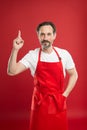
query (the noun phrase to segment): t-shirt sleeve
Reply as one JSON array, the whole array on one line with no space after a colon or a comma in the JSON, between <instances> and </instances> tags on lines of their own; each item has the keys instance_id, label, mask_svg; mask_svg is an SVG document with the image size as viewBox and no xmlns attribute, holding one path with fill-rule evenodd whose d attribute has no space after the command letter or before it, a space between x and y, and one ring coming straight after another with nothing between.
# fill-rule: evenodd
<instances>
[{"instance_id":1,"label":"t-shirt sleeve","mask_svg":"<svg viewBox=\"0 0 87 130\"><path fill-rule=\"evenodd\" d=\"M30 58L30 54L28 52L19 62L23 64L26 68L30 68L30 61L29 63Z\"/></svg>"},{"instance_id":2,"label":"t-shirt sleeve","mask_svg":"<svg viewBox=\"0 0 87 130\"><path fill-rule=\"evenodd\" d=\"M36 50L31 50L18 62L21 62L25 67L30 69L32 73L33 72L34 72L36 68L38 59L39 48L34 49Z\"/></svg>"},{"instance_id":3,"label":"t-shirt sleeve","mask_svg":"<svg viewBox=\"0 0 87 130\"><path fill-rule=\"evenodd\" d=\"M66 60L65 69L71 69L75 67L75 64L71 55L67 50L66 52L66 56L65 54L66 58L65 57Z\"/></svg>"}]
</instances>

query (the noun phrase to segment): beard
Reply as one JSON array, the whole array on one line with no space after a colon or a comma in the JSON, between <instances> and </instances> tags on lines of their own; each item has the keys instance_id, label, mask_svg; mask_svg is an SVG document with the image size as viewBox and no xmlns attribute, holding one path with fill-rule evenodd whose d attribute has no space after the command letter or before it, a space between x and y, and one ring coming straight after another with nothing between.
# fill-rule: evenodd
<instances>
[{"instance_id":1,"label":"beard","mask_svg":"<svg viewBox=\"0 0 87 130\"><path fill-rule=\"evenodd\" d=\"M41 40L42 49L47 49L51 46L51 42L47 40L43 40L42 42Z\"/></svg>"}]
</instances>

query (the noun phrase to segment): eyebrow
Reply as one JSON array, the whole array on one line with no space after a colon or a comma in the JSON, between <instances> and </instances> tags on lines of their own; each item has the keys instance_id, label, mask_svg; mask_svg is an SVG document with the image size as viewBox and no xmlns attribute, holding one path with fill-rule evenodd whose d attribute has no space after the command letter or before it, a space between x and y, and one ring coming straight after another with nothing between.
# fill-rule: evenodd
<instances>
[{"instance_id":1,"label":"eyebrow","mask_svg":"<svg viewBox=\"0 0 87 130\"><path fill-rule=\"evenodd\" d=\"M42 32L39 34L44 34L42 35L46 34ZM53 34L50 32L46 33L49 34Z\"/></svg>"}]
</instances>

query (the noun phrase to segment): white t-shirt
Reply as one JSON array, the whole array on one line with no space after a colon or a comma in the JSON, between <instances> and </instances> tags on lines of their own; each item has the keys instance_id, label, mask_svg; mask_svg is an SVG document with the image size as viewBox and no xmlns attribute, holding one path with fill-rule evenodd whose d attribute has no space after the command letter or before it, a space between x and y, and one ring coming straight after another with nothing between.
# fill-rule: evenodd
<instances>
[{"instance_id":1,"label":"white t-shirt","mask_svg":"<svg viewBox=\"0 0 87 130\"><path fill-rule=\"evenodd\" d=\"M36 48L35 50L31 50L18 62L20 62L25 65L25 67L30 69L31 73L31 74L33 77L37 66L38 58L38 56L40 48ZM54 47L58 53L61 58L63 66L64 77L66 74L65 70L74 68L75 65L73 60L70 54L67 50L58 48L59 47ZM49 62L58 62L59 60L57 55L55 51L54 50L49 54L42 51L41 52L40 61Z\"/></svg>"}]
</instances>

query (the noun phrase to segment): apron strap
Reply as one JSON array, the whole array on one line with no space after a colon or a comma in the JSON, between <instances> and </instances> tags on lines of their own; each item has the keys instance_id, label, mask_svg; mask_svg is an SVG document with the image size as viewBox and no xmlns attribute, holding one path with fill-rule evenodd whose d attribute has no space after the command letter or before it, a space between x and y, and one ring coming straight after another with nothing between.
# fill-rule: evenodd
<instances>
[{"instance_id":1,"label":"apron strap","mask_svg":"<svg viewBox=\"0 0 87 130\"><path fill-rule=\"evenodd\" d=\"M59 61L61 61L61 58L55 48L53 46L53 48L56 53L58 57ZM41 49L41 47L39 51L38 62L40 61Z\"/></svg>"}]
</instances>

